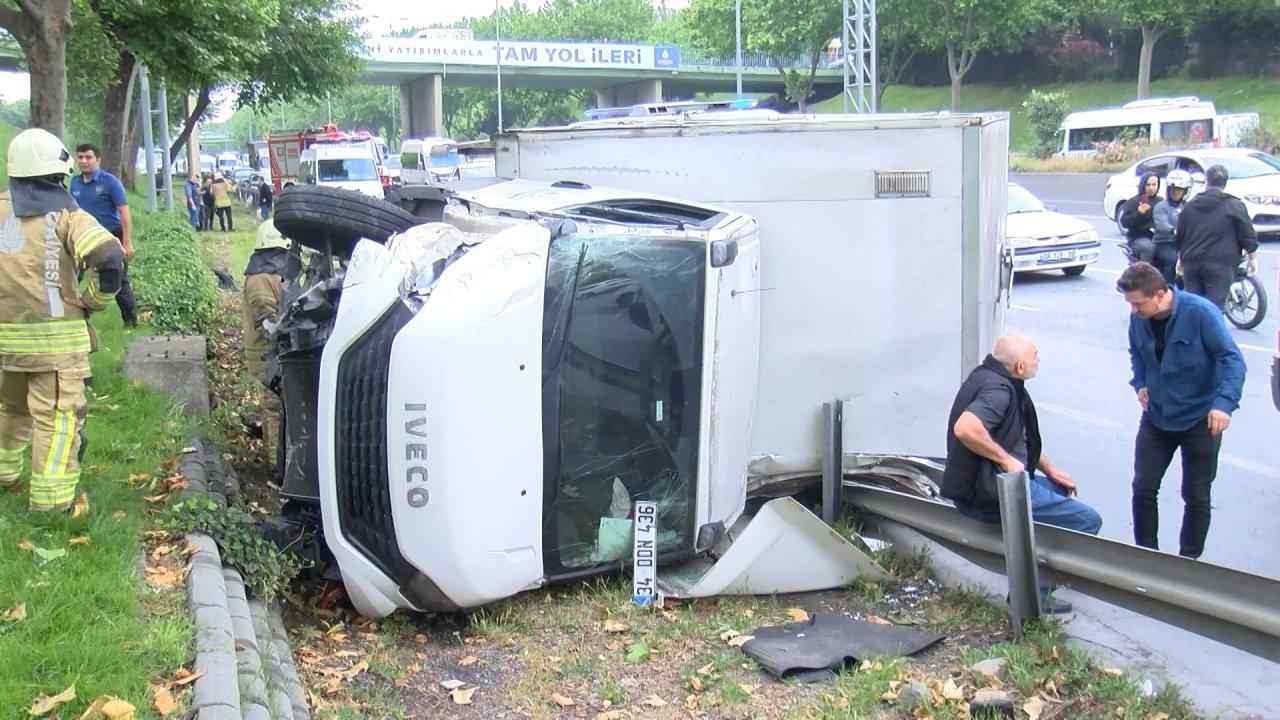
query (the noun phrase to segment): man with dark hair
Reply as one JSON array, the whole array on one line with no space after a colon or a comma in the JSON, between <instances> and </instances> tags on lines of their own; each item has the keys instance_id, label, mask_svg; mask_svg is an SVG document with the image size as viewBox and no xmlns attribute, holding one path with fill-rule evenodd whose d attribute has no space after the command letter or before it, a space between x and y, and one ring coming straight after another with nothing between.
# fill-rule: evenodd
<instances>
[{"instance_id":1,"label":"man with dark hair","mask_svg":"<svg viewBox=\"0 0 1280 720\"><path fill-rule=\"evenodd\" d=\"M115 299L126 327L137 326L137 315L135 301L127 274L128 263L134 255L132 243L132 221L124 187L118 177L100 168L100 152L96 146L90 143L82 143L76 147L76 158L80 173L72 177L70 190L78 205L96 219L99 224L118 239L123 248L126 262L119 291Z\"/></svg>"},{"instance_id":2,"label":"man with dark hair","mask_svg":"<svg viewBox=\"0 0 1280 720\"><path fill-rule=\"evenodd\" d=\"M1227 170L1221 165L1212 165L1206 172L1206 190L1188 202L1180 216L1173 237L1174 244L1178 250L1185 290L1209 299L1222 310L1242 252L1248 254L1250 274L1256 272L1257 235L1244 205L1240 200L1224 191L1228 178Z\"/></svg>"},{"instance_id":3,"label":"man with dark hair","mask_svg":"<svg viewBox=\"0 0 1280 720\"><path fill-rule=\"evenodd\" d=\"M1133 492L1132 504L1136 544L1158 550L1158 490L1175 451L1181 449L1184 509L1178 554L1195 559L1202 554L1210 522L1210 487L1216 475L1221 436L1240 401L1246 369L1242 355L1226 329L1219 309L1206 299L1168 286L1159 270L1142 261L1127 267L1115 285L1130 306L1129 347L1132 370L1131 383L1143 412L1135 444Z\"/></svg>"},{"instance_id":4,"label":"man with dark hair","mask_svg":"<svg viewBox=\"0 0 1280 720\"><path fill-rule=\"evenodd\" d=\"M1000 523L996 473L1026 471L1029 477L1029 497L1034 521L1097 535L1103 521L1092 507L1070 497L1077 491L1073 478L1052 464L1044 453L1035 408L1024 384L1038 371L1039 357L1033 341L1017 334L999 336L989 356L971 373L958 392L950 412L947 440L947 464L940 492L964 515L981 522ZM1041 588L1041 605L1046 613L1070 612L1070 603L1049 597L1050 588Z\"/></svg>"}]
</instances>

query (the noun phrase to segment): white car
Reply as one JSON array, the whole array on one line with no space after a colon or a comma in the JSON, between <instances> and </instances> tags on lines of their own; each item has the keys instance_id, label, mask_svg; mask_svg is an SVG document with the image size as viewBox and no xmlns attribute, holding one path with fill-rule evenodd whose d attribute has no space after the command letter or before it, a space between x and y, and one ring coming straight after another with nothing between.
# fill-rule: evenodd
<instances>
[{"instance_id":1,"label":"white car","mask_svg":"<svg viewBox=\"0 0 1280 720\"><path fill-rule=\"evenodd\" d=\"M1081 275L1088 265L1097 261L1102 247L1096 231L1087 221L1050 210L1033 194L1016 183L1010 182L1008 186L1006 230L1007 241L1014 254L1013 271L1059 270L1068 275Z\"/></svg>"},{"instance_id":2,"label":"white car","mask_svg":"<svg viewBox=\"0 0 1280 720\"><path fill-rule=\"evenodd\" d=\"M301 152L298 173L299 183L335 187L359 192L382 200L385 196L373 149L367 141L360 143L317 143Z\"/></svg>"},{"instance_id":3,"label":"white car","mask_svg":"<svg viewBox=\"0 0 1280 720\"><path fill-rule=\"evenodd\" d=\"M1155 172L1162 180L1175 168L1191 173L1193 180L1192 197L1205 188L1205 169L1217 163L1227 168L1229 178L1225 191L1243 200L1256 231L1260 234L1280 234L1280 159L1261 151L1245 148L1216 148L1200 150L1167 151L1149 157L1108 179L1103 196L1103 213L1119 223L1120 209L1124 202L1138 193L1137 183L1145 172ZM1162 182L1161 195L1166 194Z\"/></svg>"}]
</instances>

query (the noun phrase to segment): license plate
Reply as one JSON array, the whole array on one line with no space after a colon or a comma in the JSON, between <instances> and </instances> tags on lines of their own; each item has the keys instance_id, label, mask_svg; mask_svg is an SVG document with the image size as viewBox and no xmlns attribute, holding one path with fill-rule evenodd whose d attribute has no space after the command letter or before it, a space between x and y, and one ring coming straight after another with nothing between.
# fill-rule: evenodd
<instances>
[{"instance_id":1,"label":"license plate","mask_svg":"<svg viewBox=\"0 0 1280 720\"><path fill-rule=\"evenodd\" d=\"M1075 259L1075 250L1067 250L1065 251L1055 251L1042 253L1039 258L1039 263L1044 264L1071 260Z\"/></svg>"}]
</instances>

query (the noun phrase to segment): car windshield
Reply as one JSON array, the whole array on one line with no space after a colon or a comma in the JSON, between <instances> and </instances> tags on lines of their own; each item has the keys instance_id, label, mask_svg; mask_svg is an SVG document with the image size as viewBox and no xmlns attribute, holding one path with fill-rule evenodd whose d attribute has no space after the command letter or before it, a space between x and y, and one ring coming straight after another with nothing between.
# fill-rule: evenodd
<instances>
[{"instance_id":1,"label":"car windshield","mask_svg":"<svg viewBox=\"0 0 1280 720\"><path fill-rule=\"evenodd\" d=\"M430 167L456 167L461 163L461 159L456 149L452 149L442 154L438 155L433 152L427 155L427 162Z\"/></svg>"},{"instance_id":2,"label":"car windshield","mask_svg":"<svg viewBox=\"0 0 1280 720\"><path fill-rule=\"evenodd\" d=\"M1240 179L1280 173L1280 160L1266 153L1258 152L1244 155L1205 156L1201 162L1205 168L1215 164L1220 164L1227 170L1229 179Z\"/></svg>"},{"instance_id":3,"label":"car windshield","mask_svg":"<svg viewBox=\"0 0 1280 720\"><path fill-rule=\"evenodd\" d=\"M1030 192L1016 184L1009 184L1007 198L1007 213L1012 214L1030 212L1046 211L1044 204Z\"/></svg>"},{"instance_id":4,"label":"car windshield","mask_svg":"<svg viewBox=\"0 0 1280 720\"><path fill-rule=\"evenodd\" d=\"M692 549L700 431L705 248L701 243L658 238L566 236L551 241L545 295L543 380L544 396L544 562L549 575L570 574L616 564L629 556L634 502L656 502L659 552L668 553Z\"/></svg>"},{"instance_id":5,"label":"car windshield","mask_svg":"<svg viewBox=\"0 0 1280 720\"><path fill-rule=\"evenodd\" d=\"M378 180L375 164L372 158L344 158L342 159L322 159L318 161L318 174L320 182L338 182Z\"/></svg>"},{"instance_id":6,"label":"car windshield","mask_svg":"<svg viewBox=\"0 0 1280 720\"><path fill-rule=\"evenodd\" d=\"M387 156L384 161L384 166L391 169L401 169L401 160L399 156Z\"/></svg>"}]
</instances>

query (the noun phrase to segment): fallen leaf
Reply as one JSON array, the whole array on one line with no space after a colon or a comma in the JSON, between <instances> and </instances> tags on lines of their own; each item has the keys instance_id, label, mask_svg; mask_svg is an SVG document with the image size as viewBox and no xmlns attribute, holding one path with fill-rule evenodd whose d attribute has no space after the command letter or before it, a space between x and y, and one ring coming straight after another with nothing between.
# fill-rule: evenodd
<instances>
[{"instance_id":1,"label":"fallen leaf","mask_svg":"<svg viewBox=\"0 0 1280 720\"><path fill-rule=\"evenodd\" d=\"M348 680L355 677L362 672L368 669L368 662L363 660L354 665L350 668L340 673L340 676Z\"/></svg>"},{"instance_id":2,"label":"fallen leaf","mask_svg":"<svg viewBox=\"0 0 1280 720\"><path fill-rule=\"evenodd\" d=\"M78 518L87 514L89 508L89 504L86 493L82 492L78 496L74 502L72 507L71 514L72 519Z\"/></svg>"},{"instance_id":3,"label":"fallen leaf","mask_svg":"<svg viewBox=\"0 0 1280 720\"><path fill-rule=\"evenodd\" d=\"M1043 712L1045 707L1045 702L1038 697L1033 697L1023 704L1022 709L1029 716L1029 720L1038 720Z\"/></svg>"},{"instance_id":4,"label":"fallen leaf","mask_svg":"<svg viewBox=\"0 0 1280 720\"><path fill-rule=\"evenodd\" d=\"M152 705L159 714L163 716L167 716L178 710L178 704L171 693L167 690L162 689L152 697Z\"/></svg>"},{"instance_id":5,"label":"fallen leaf","mask_svg":"<svg viewBox=\"0 0 1280 720\"><path fill-rule=\"evenodd\" d=\"M143 483L148 482L154 478L150 473L131 473L128 478L131 482Z\"/></svg>"},{"instance_id":6,"label":"fallen leaf","mask_svg":"<svg viewBox=\"0 0 1280 720\"><path fill-rule=\"evenodd\" d=\"M716 670L714 662L710 662L696 670L696 673L708 677L712 675Z\"/></svg>"},{"instance_id":7,"label":"fallen leaf","mask_svg":"<svg viewBox=\"0 0 1280 720\"><path fill-rule=\"evenodd\" d=\"M741 647L750 641L754 639L754 635L740 635L733 638L728 641L728 645L731 647Z\"/></svg>"},{"instance_id":8,"label":"fallen leaf","mask_svg":"<svg viewBox=\"0 0 1280 720\"><path fill-rule=\"evenodd\" d=\"M1114 716L1117 718L1123 718L1125 715L1125 708L1121 706L1114 709Z\"/></svg>"},{"instance_id":9,"label":"fallen leaf","mask_svg":"<svg viewBox=\"0 0 1280 720\"><path fill-rule=\"evenodd\" d=\"M809 618L809 613L801 608L789 608L786 612L791 619L796 622L806 622Z\"/></svg>"},{"instance_id":10,"label":"fallen leaf","mask_svg":"<svg viewBox=\"0 0 1280 720\"><path fill-rule=\"evenodd\" d=\"M41 696L36 699L28 712L32 716L42 716L48 714L59 705L69 702L75 698L75 686L73 684L60 693L52 696Z\"/></svg>"},{"instance_id":11,"label":"fallen leaf","mask_svg":"<svg viewBox=\"0 0 1280 720\"><path fill-rule=\"evenodd\" d=\"M165 494L157 494L155 495L143 496L143 499L150 503L158 503L163 501L169 497Z\"/></svg>"},{"instance_id":12,"label":"fallen leaf","mask_svg":"<svg viewBox=\"0 0 1280 720\"><path fill-rule=\"evenodd\" d=\"M17 544L18 549L30 552L35 552L36 546L26 539L21 539Z\"/></svg>"},{"instance_id":13,"label":"fallen leaf","mask_svg":"<svg viewBox=\"0 0 1280 720\"><path fill-rule=\"evenodd\" d=\"M440 682L440 684L444 689L452 691L467 685L465 682L455 679L449 679Z\"/></svg>"},{"instance_id":14,"label":"fallen leaf","mask_svg":"<svg viewBox=\"0 0 1280 720\"><path fill-rule=\"evenodd\" d=\"M755 611L753 608L744 608L741 612L741 616L745 618L750 618L754 617Z\"/></svg>"},{"instance_id":15,"label":"fallen leaf","mask_svg":"<svg viewBox=\"0 0 1280 720\"><path fill-rule=\"evenodd\" d=\"M630 629L629 625L612 619L604 621L603 628L605 632L614 633L618 633L625 632Z\"/></svg>"},{"instance_id":16,"label":"fallen leaf","mask_svg":"<svg viewBox=\"0 0 1280 720\"><path fill-rule=\"evenodd\" d=\"M475 656L469 655L465 656L458 661L458 666L469 666L474 664L478 662L478 658Z\"/></svg>"},{"instance_id":17,"label":"fallen leaf","mask_svg":"<svg viewBox=\"0 0 1280 720\"><path fill-rule=\"evenodd\" d=\"M621 644L618 640L614 640L606 645L606 649L612 651L616 651L621 648Z\"/></svg>"},{"instance_id":18,"label":"fallen leaf","mask_svg":"<svg viewBox=\"0 0 1280 720\"><path fill-rule=\"evenodd\" d=\"M640 703L643 705L656 708L665 706L668 703L657 695L651 695Z\"/></svg>"},{"instance_id":19,"label":"fallen leaf","mask_svg":"<svg viewBox=\"0 0 1280 720\"><path fill-rule=\"evenodd\" d=\"M111 513L111 517L118 520L126 518L127 514L122 510L116 510Z\"/></svg>"},{"instance_id":20,"label":"fallen leaf","mask_svg":"<svg viewBox=\"0 0 1280 720\"><path fill-rule=\"evenodd\" d=\"M78 537L73 537L68 540L68 544L73 547L87 545L90 541L90 536L76 536Z\"/></svg>"},{"instance_id":21,"label":"fallen leaf","mask_svg":"<svg viewBox=\"0 0 1280 720\"><path fill-rule=\"evenodd\" d=\"M1122 670L1114 668L1103 668L1102 671L1107 674L1115 676L1121 676L1124 674Z\"/></svg>"},{"instance_id":22,"label":"fallen leaf","mask_svg":"<svg viewBox=\"0 0 1280 720\"><path fill-rule=\"evenodd\" d=\"M23 620L26 616L25 603L21 603L10 608L1 615L2 619L16 621Z\"/></svg>"},{"instance_id":23,"label":"fallen leaf","mask_svg":"<svg viewBox=\"0 0 1280 720\"><path fill-rule=\"evenodd\" d=\"M626 657L626 661L630 663L638 663L649 659L651 655L651 651L647 644L643 643L635 643L629 647Z\"/></svg>"},{"instance_id":24,"label":"fallen leaf","mask_svg":"<svg viewBox=\"0 0 1280 720\"><path fill-rule=\"evenodd\" d=\"M133 720L135 716L135 709L133 705L119 698L104 694L95 699L80 717L80 720Z\"/></svg>"},{"instance_id":25,"label":"fallen leaf","mask_svg":"<svg viewBox=\"0 0 1280 720\"><path fill-rule=\"evenodd\" d=\"M683 702L685 709L691 712L696 711L699 704L699 699L697 695L692 695L692 694L685 697Z\"/></svg>"},{"instance_id":26,"label":"fallen leaf","mask_svg":"<svg viewBox=\"0 0 1280 720\"><path fill-rule=\"evenodd\" d=\"M416 634L413 639L416 643L422 644L426 643L428 639L425 634Z\"/></svg>"},{"instance_id":27,"label":"fallen leaf","mask_svg":"<svg viewBox=\"0 0 1280 720\"><path fill-rule=\"evenodd\" d=\"M735 630L727 630L723 632L719 636L722 641L727 642L742 634Z\"/></svg>"},{"instance_id":28,"label":"fallen leaf","mask_svg":"<svg viewBox=\"0 0 1280 720\"><path fill-rule=\"evenodd\" d=\"M754 694L758 686L754 685L739 683L739 687L743 692L745 694L749 696Z\"/></svg>"},{"instance_id":29,"label":"fallen leaf","mask_svg":"<svg viewBox=\"0 0 1280 720\"><path fill-rule=\"evenodd\" d=\"M193 682L204 675L204 671L192 672L184 668L180 668L174 673L174 677L169 683L174 686L183 686Z\"/></svg>"},{"instance_id":30,"label":"fallen leaf","mask_svg":"<svg viewBox=\"0 0 1280 720\"><path fill-rule=\"evenodd\" d=\"M553 692L550 697L551 701L561 708L564 708L574 706L575 703L573 699L557 692Z\"/></svg>"},{"instance_id":31,"label":"fallen leaf","mask_svg":"<svg viewBox=\"0 0 1280 720\"><path fill-rule=\"evenodd\" d=\"M341 679L336 677L331 677L326 682L322 689L323 693L326 695L333 695L339 692L341 688Z\"/></svg>"},{"instance_id":32,"label":"fallen leaf","mask_svg":"<svg viewBox=\"0 0 1280 720\"><path fill-rule=\"evenodd\" d=\"M44 564L60 558L66 556L68 551L64 548L48 549L42 548L37 546L33 548L34 553L39 559L39 564Z\"/></svg>"},{"instance_id":33,"label":"fallen leaf","mask_svg":"<svg viewBox=\"0 0 1280 720\"><path fill-rule=\"evenodd\" d=\"M609 710L604 712L599 713L595 716L595 720L621 720L626 717L621 710Z\"/></svg>"},{"instance_id":34,"label":"fallen leaf","mask_svg":"<svg viewBox=\"0 0 1280 720\"><path fill-rule=\"evenodd\" d=\"M949 700L963 700L964 694L955 683L952 679L947 679L941 689L941 693L944 699Z\"/></svg>"},{"instance_id":35,"label":"fallen leaf","mask_svg":"<svg viewBox=\"0 0 1280 720\"><path fill-rule=\"evenodd\" d=\"M696 675L690 677L690 681L689 683L692 690L699 692L703 690L703 685L700 679Z\"/></svg>"},{"instance_id":36,"label":"fallen leaf","mask_svg":"<svg viewBox=\"0 0 1280 720\"><path fill-rule=\"evenodd\" d=\"M868 613L864 618L865 621L871 624L880 625L892 625L893 623L877 615Z\"/></svg>"}]
</instances>

